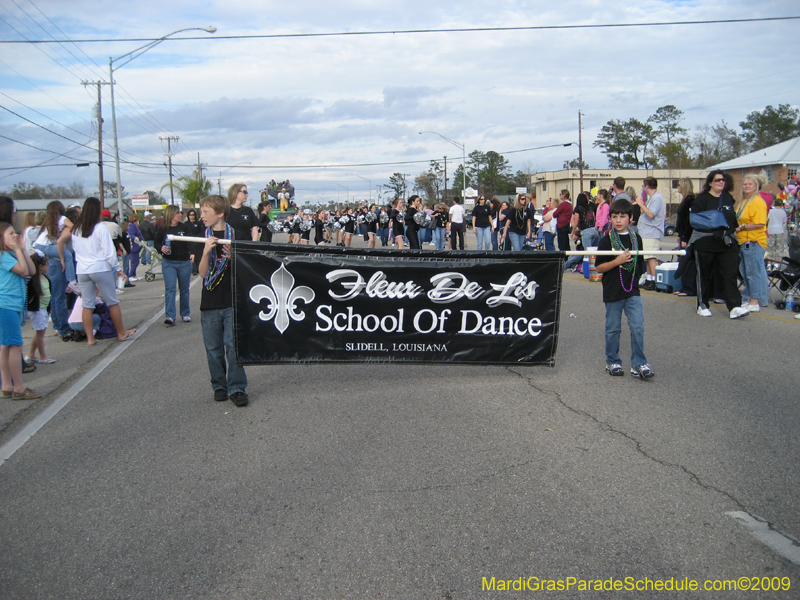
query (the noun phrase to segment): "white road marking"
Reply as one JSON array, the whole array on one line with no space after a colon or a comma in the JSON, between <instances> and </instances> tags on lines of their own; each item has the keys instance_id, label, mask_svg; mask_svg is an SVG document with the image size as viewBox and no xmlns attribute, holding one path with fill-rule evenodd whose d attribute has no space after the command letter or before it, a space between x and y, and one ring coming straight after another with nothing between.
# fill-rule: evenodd
<instances>
[{"instance_id":1,"label":"white road marking","mask_svg":"<svg viewBox=\"0 0 800 600\"><path fill-rule=\"evenodd\" d=\"M117 346L94 367L65 391L49 406L9 440L0 447L0 467L20 448L76 396L109 366L119 356L145 332L148 328L165 314L165 309L163 308L141 327L137 330L135 338L125 342L119 342ZM202 278L198 277L190 285L190 289Z\"/></svg>"},{"instance_id":2,"label":"white road marking","mask_svg":"<svg viewBox=\"0 0 800 600\"><path fill-rule=\"evenodd\" d=\"M774 551L795 564L800 565L800 546L798 542L770 528L768 523L742 511L732 511L724 513L741 523L760 541Z\"/></svg>"}]
</instances>

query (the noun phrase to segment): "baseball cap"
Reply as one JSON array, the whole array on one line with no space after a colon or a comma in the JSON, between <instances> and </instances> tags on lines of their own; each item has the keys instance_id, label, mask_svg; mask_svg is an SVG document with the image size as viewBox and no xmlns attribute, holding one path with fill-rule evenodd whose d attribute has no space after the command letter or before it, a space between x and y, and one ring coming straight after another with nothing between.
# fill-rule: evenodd
<instances>
[{"instance_id":1,"label":"baseball cap","mask_svg":"<svg viewBox=\"0 0 800 600\"><path fill-rule=\"evenodd\" d=\"M111 213L109 209L103 209L101 213L102 218L109 218L111 215Z\"/></svg>"}]
</instances>

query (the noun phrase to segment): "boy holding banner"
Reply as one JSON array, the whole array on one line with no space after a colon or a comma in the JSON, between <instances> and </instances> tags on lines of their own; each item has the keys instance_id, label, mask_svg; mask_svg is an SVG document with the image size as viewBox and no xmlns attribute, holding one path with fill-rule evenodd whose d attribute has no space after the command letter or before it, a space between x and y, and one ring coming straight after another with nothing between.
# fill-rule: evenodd
<instances>
[{"instance_id":1,"label":"boy holding banner","mask_svg":"<svg viewBox=\"0 0 800 600\"><path fill-rule=\"evenodd\" d=\"M644 262L641 252L643 248L642 237L628 230L633 211L633 204L628 199L617 199L610 205L610 216L611 228L600 240L598 250L624 251L617 256L609 256L597 255L596 260L596 271L602 274L603 298L606 308L605 344L606 352L606 372L613 376L623 376L624 372L619 354L619 345L622 313L625 312L631 333L631 375L643 379L653 378L654 374L644 355L644 327L643 306L638 285L638 281L644 269Z\"/></svg>"},{"instance_id":2,"label":"boy holding banner","mask_svg":"<svg viewBox=\"0 0 800 600\"><path fill-rule=\"evenodd\" d=\"M231 252L231 244L218 244L219 239L236 240L236 232L226 221L230 208L229 200L219 195L211 195L200 200L200 216L206 227L205 234L206 239L199 267L199 274L203 279L201 302L201 325L215 401L225 401L229 398L237 407L248 406L249 400L246 392L247 380L243 366L237 363L234 345Z\"/></svg>"}]
</instances>

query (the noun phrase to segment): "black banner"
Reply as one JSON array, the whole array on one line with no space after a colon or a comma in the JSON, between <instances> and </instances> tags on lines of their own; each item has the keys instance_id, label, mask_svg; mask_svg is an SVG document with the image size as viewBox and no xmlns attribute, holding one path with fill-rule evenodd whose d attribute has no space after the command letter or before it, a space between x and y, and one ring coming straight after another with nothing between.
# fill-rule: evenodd
<instances>
[{"instance_id":1,"label":"black banner","mask_svg":"<svg viewBox=\"0 0 800 600\"><path fill-rule=\"evenodd\" d=\"M311 362L436 362L471 364L501 364L554 365L557 344L563 257L562 253L530 252L396 251L241 242L234 242L234 315L237 355L243 364L265 364Z\"/></svg>"}]
</instances>

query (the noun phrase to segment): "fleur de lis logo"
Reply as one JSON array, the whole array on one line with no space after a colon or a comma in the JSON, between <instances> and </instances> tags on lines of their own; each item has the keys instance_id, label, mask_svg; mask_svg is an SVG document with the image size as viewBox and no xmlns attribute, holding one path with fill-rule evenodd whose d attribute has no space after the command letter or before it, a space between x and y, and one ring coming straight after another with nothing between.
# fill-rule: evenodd
<instances>
[{"instance_id":1,"label":"fleur de lis logo","mask_svg":"<svg viewBox=\"0 0 800 600\"><path fill-rule=\"evenodd\" d=\"M261 284L251 288L249 296L252 301L259 305L263 299L269 300L268 310L259 312L259 318L264 321L275 319L275 326L281 334L288 328L290 322L289 318L295 321L302 321L305 317L305 313L296 309L296 303L301 300L308 304L313 301L315 294L313 290L306 286L299 286L293 289L295 279L291 273L282 265L273 273L270 279L271 287Z\"/></svg>"}]
</instances>

